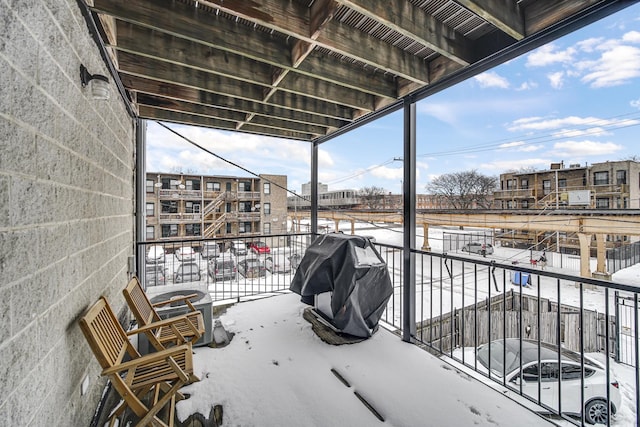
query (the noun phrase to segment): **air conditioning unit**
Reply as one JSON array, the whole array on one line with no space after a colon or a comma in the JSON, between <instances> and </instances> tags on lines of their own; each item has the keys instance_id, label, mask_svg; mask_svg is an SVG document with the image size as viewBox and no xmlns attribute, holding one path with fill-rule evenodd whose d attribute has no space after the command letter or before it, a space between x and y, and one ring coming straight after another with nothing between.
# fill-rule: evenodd
<instances>
[{"instance_id":1,"label":"air conditioning unit","mask_svg":"<svg viewBox=\"0 0 640 427\"><path fill-rule=\"evenodd\" d=\"M149 287L146 291L152 304L162 301L165 301L177 296L195 294L198 296L190 300L194 307L202 313L205 327L205 332L201 338L192 345L195 346L202 346L210 344L213 339L213 332L212 319L213 315L212 300L209 293L187 286L164 286L159 289ZM179 301L156 309L160 317L164 319L185 314L190 311L190 307ZM154 350L144 334L139 334L138 339L138 349L141 354L147 354Z\"/></svg>"}]
</instances>

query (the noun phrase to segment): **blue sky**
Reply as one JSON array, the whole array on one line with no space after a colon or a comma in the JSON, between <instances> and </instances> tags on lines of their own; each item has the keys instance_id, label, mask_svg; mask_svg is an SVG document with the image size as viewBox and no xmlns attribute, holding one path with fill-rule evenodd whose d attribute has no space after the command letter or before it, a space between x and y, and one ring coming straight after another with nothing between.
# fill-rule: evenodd
<instances>
[{"instance_id":1,"label":"blue sky","mask_svg":"<svg viewBox=\"0 0 640 427\"><path fill-rule=\"evenodd\" d=\"M618 13L417 103L417 188L420 193L434 176L475 169L481 173L496 176L503 172L524 168L547 169L552 162L588 164L640 155L640 5L634 5ZM321 145L319 151L319 179L333 190L377 185L396 194L401 190L402 163L393 159L403 156L402 112L397 112ZM310 143L170 124L171 128L221 156L257 173L284 174L288 176L288 188L300 193L301 184L310 181ZM147 137L147 170L165 172L179 170L202 174L244 176L248 174L188 144L154 122L149 122Z\"/></svg>"}]
</instances>

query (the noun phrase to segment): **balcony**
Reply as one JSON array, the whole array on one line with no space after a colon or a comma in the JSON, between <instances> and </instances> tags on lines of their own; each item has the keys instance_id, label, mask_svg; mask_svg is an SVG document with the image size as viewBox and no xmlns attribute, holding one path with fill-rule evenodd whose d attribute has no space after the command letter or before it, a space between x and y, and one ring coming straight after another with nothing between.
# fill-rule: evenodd
<instances>
[{"instance_id":1,"label":"balcony","mask_svg":"<svg viewBox=\"0 0 640 427\"><path fill-rule=\"evenodd\" d=\"M323 372L318 380L299 373L297 380L288 375L291 364L308 356L297 343L308 340L312 334L309 329L299 340L291 340L291 330L280 337L270 328L268 332L257 325L296 324L294 336L309 327L300 317L302 309L297 296L287 295L293 272L267 275L251 280L237 273L229 280L216 281L208 274L208 261L198 259L203 276L194 286L206 288L215 304L244 302L231 313L252 313L250 323L236 325L233 330L242 335L242 344L236 343L228 361L217 359L213 364L206 362L210 357L203 355L200 362L212 370L218 389L233 396L239 382L257 368L256 377L270 377L263 364L234 352L246 352L247 342L258 354L275 342L286 343L287 355L274 348L264 365L282 367L267 384L284 384L284 395L298 389L302 383L324 384L326 377L336 381L329 368L336 368L353 383L356 390L377 390L368 398L378 413L403 425L413 425L406 416L414 413L427 416L422 410L433 411L439 396L424 405L424 395L433 392L433 387L424 388L441 370L430 366L452 366L476 379L465 383L474 389L484 383L476 394L489 396L493 403L503 394L537 412L551 413L551 419L583 426L590 415L585 411L575 412L576 391L560 392L552 398L540 391L548 384L539 379L533 383L507 382L509 372L497 370L488 371L475 358L475 349L484 344L511 338L556 352L567 350L573 351L581 369L588 369L591 358L605 367L599 371L608 384L618 382L622 397L617 401L618 389L603 395L617 405L616 425L626 425L637 419L636 363L638 326L636 318L638 287L568 275L550 258L546 269L530 265L528 251L525 259L519 260L512 255L523 251L498 247L490 259L477 255L461 256L454 247L448 254L411 250L416 259L416 287L410 291L415 298L415 329L411 334L411 342L425 351L419 356L410 351L390 357L404 333L403 325L406 293L402 268L403 248L377 242L375 246L385 261L391 275L394 291L382 319L380 331L371 339L357 345L366 346L369 356L352 361L337 349L313 346L313 358L325 368L296 368L306 372ZM272 250L303 255L313 238L307 234L260 237ZM202 402L208 398L206 382L193 386L195 402ZM169 256L164 265L167 285L172 285L171 273L179 262ZM281 295L272 302L278 309L251 303L256 297ZM580 395L580 379L573 383L567 378L555 377L554 382L564 390L572 384ZM368 380L366 386L356 383L356 372L381 372ZM243 405L255 398L255 408L263 405L263 398L251 393L242 397ZM578 407L589 409L589 394L578 398ZM367 425L368 415L359 414L353 425ZM387 406L389 395L402 397L397 406ZM449 425L458 415L455 409L446 414ZM303 399L306 403L324 401L325 396ZM225 250L230 246L226 239L214 239ZM419 367L399 367L420 358ZM404 363L380 366L387 358ZM413 402L408 396L421 395L423 403ZM323 411L321 420L327 422L332 416ZM516 416L530 417L530 411L524 410ZM487 405L477 409L483 412L492 410ZM312 414L316 409L304 405L305 410ZM281 415L275 413L273 419L282 422ZM468 404L475 398L466 396L464 402ZM440 380L453 381L457 374ZM181 243L168 242L164 244L175 247ZM268 318L259 317L259 313L270 313ZM431 380L421 379L425 371ZM278 304L282 299L287 301L283 307ZM345 392L340 388L332 393Z\"/></svg>"}]
</instances>

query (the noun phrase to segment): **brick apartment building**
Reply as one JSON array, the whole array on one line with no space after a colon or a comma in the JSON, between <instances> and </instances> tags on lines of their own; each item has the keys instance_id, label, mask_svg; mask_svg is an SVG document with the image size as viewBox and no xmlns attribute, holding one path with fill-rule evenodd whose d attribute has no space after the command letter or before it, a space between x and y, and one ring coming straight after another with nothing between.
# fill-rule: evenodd
<instances>
[{"instance_id":1,"label":"brick apartment building","mask_svg":"<svg viewBox=\"0 0 640 427\"><path fill-rule=\"evenodd\" d=\"M204 238L281 234L286 233L287 215L287 177L283 175L271 175L261 174L259 178L249 177L213 176L149 172L146 176L146 240Z\"/></svg>"},{"instance_id":2,"label":"brick apartment building","mask_svg":"<svg viewBox=\"0 0 640 427\"><path fill-rule=\"evenodd\" d=\"M563 162L551 164L548 170L528 172L508 172L500 175L500 189L494 192L494 205L496 209L511 210L536 209L545 211L563 209L567 210L584 209L612 210L633 209L640 209L640 162L625 160L623 161L609 161L590 165L570 164L567 168ZM523 247L538 246L552 248L558 247L561 252L577 253L578 243L575 236L550 233L518 232L503 229L502 245ZM630 236L607 235L607 246L611 247L630 242Z\"/></svg>"}]
</instances>

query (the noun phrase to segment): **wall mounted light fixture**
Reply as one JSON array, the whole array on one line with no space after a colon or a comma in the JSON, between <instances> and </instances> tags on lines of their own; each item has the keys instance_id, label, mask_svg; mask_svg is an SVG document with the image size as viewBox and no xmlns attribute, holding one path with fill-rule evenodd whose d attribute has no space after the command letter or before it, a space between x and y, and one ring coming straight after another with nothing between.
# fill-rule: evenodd
<instances>
[{"instance_id":1,"label":"wall mounted light fixture","mask_svg":"<svg viewBox=\"0 0 640 427\"><path fill-rule=\"evenodd\" d=\"M104 100L109 99L110 94L109 91L109 82L107 77L103 75L95 74L93 75L89 73L85 66L82 63L80 66L80 75L83 88L89 85L91 93L93 99L97 99Z\"/></svg>"}]
</instances>

